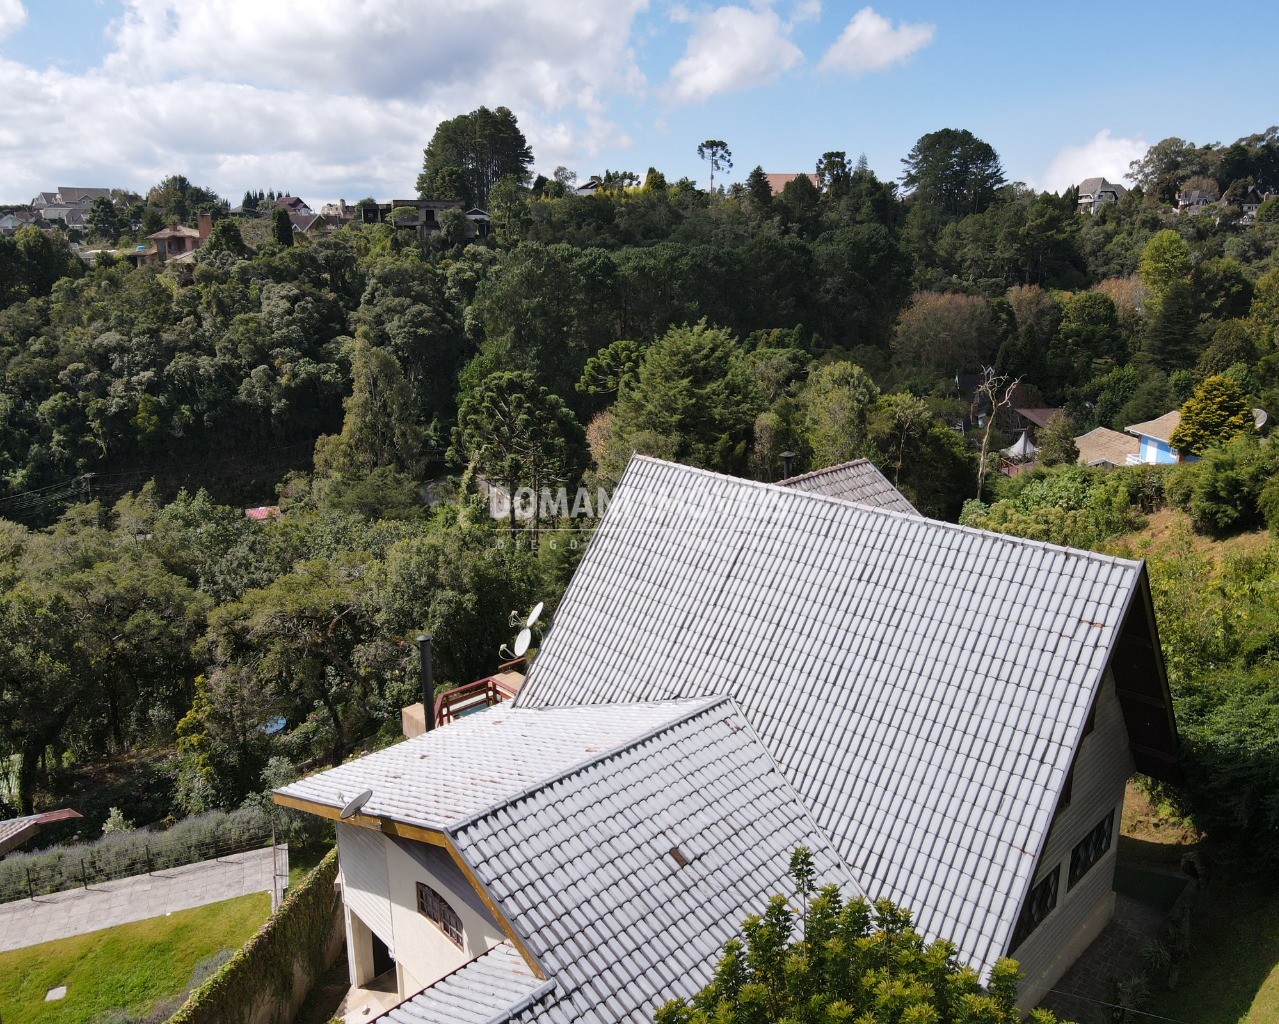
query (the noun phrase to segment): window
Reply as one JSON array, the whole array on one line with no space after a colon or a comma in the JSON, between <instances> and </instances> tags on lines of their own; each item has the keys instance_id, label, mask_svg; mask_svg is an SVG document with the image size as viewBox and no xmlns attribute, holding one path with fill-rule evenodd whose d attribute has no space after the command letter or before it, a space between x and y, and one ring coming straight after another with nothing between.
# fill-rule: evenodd
<instances>
[{"instance_id":1,"label":"window","mask_svg":"<svg viewBox=\"0 0 1279 1024\"><path fill-rule=\"evenodd\" d=\"M1037 884L1029 894L1018 921L1011 944L1010 951L1018 949L1034 930L1054 909L1057 901L1059 868L1055 868L1052 872Z\"/></svg>"},{"instance_id":2,"label":"window","mask_svg":"<svg viewBox=\"0 0 1279 1024\"><path fill-rule=\"evenodd\" d=\"M1075 886L1110 848L1114 817L1113 809L1083 840L1074 847L1071 856L1068 885L1068 890Z\"/></svg>"},{"instance_id":3,"label":"window","mask_svg":"<svg viewBox=\"0 0 1279 1024\"><path fill-rule=\"evenodd\" d=\"M436 924L445 935L459 947L463 944L462 924L459 917L444 898L436 890L422 882L416 882L417 903L419 912Z\"/></svg>"}]
</instances>

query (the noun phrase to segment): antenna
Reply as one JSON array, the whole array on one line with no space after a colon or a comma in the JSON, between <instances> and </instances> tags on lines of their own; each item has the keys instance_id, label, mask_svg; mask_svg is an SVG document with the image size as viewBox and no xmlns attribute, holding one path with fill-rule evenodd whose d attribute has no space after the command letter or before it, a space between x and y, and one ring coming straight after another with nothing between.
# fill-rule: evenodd
<instances>
[{"instance_id":1,"label":"antenna","mask_svg":"<svg viewBox=\"0 0 1279 1024\"><path fill-rule=\"evenodd\" d=\"M524 623L525 629L530 629L538 622L544 608L544 602L539 601L532 609Z\"/></svg>"},{"instance_id":2,"label":"antenna","mask_svg":"<svg viewBox=\"0 0 1279 1024\"><path fill-rule=\"evenodd\" d=\"M354 797L344 805L340 812L339 816L341 820L347 820L359 812L373 795L373 790L366 790Z\"/></svg>"}]
</instances>

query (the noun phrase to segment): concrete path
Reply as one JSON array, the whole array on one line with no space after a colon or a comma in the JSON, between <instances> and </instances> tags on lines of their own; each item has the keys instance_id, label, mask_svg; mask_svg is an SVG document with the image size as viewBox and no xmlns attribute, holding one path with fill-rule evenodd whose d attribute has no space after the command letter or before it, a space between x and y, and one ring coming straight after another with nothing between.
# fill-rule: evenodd
<instances>
[{"instance_id":1,"label":"concrete path","mask_svg":"<svg viewBox=\"0 0 1279 1024\"><path fill-rule=\"evenodd\" d=\"M0 952L6 951L189 909L260 891L272 892L276 860L270 847L127 878L0 905ZM281 847L280 866L287 873L287 847Z\"/></svg>"}]
</instances>

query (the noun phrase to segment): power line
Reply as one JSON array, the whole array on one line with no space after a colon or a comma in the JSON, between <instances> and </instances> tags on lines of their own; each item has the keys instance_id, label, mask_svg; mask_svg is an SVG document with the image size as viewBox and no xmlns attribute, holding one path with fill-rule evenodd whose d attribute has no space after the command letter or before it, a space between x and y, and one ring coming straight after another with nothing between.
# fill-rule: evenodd
<instances>
[{"instance_id":1,"label":"power line","mask_svg":"<svg viewBox=\"0 0 1279 1024\"><path fill-rule=\"evenodd\" d=\"M1052 993L1070 998L1092 1003L1112 1009L1116 1009L1172 1024L1190 1024L1188 1022L1109 1002L1091 997L1049 988L1047 991Z\"/></svg>"}]
</instances>

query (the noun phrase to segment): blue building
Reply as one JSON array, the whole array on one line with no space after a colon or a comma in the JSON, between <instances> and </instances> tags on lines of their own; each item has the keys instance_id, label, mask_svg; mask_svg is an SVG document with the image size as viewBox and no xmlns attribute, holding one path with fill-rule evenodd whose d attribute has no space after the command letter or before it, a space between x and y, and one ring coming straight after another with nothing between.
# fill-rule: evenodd
<instances>
[{"instance_id":1,"label":"blue building","mask_svg":"<svg viewBox=\"0 0 1279 1024\"><path fill-rule=\"evenodd\" d=\"M1170 438L1180 422L1180 411L1174 410L1156 419L1128 426L1126 432L1139 438L1140 445L1138 454L1128 456L1128 464L1170 464L1197 461L1198 456L1181 453L1171 445Z\"/></svg>"}]
</instances>

